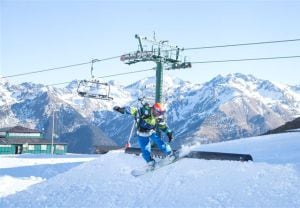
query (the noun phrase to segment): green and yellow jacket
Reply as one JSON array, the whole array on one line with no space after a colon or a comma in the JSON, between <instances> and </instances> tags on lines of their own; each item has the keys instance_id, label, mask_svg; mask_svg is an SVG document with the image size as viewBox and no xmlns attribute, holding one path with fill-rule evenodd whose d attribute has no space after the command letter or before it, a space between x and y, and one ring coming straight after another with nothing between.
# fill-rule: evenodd
<instances>
[{"instance_id":1,"label":"green and yellow jacket","mask_svg":"<svg viewBox=\"0 0 300 208\"><path fill-rule=\"evenodd\" d=\"M151 107L147 105L144 106L138 109L134 107L130 107L130 106L125 107L125 113L128 114L132 115L136 119L138 132L142 132L147 133L151 131L155 131L155 130L157 127L162 131L166 133L170 133L171 131L168 126L166 122L165 123L165 119L163 116L159 117L155 117L152 112L151 109Z\"/></svg>"}]
</instances>

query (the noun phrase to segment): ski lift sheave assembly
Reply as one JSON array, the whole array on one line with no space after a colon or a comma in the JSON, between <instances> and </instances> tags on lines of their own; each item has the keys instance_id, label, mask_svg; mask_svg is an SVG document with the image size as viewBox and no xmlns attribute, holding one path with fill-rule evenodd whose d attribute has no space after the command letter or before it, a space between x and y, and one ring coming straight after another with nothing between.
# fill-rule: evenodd
<instances>
[{"instance_id":1,"label":"ski lift sheave assembly","mask_svg":"<svg viewBox=\"0 0 300 208\"><path fill-rule=\"evenodd\" d=\"M113 100L112 96L111 98L110 95L110 86L108 83L102 82L94 77L93 72L93 64L98 61L97 59L93 59L91 62L91 75L92 79L90 80L80 80L77 89L78 96L79 95L83 97L96 99L107 100Z\"/></svg>"},{"instance_id":2,"label":"ski lift sheave assembly","mask_svg":"<svg viewBox=\"0 0 300 208\"><path fill-rule=\"evenodd\" d=\"M135 37L138 41L138 49L136 52L124 54L120 58L121 61L124 62L129 65L134 64L140 62L145 62L149 61L156 62L160 62L164 63L166 71L167 70L171 70L178 69L191 68L192 66L191 62L186 61L186 56L183 60L180 55L180 52L184 50L183 48L179 48L178 46L173 46L168 44L168 41L165 40L159 41L156 40L155 33L153 40L147 38L136 34ZM143 41L151 44L152 45L151 50L145 50L145 45L143 45Z\"/></svg>"}]
</instances>

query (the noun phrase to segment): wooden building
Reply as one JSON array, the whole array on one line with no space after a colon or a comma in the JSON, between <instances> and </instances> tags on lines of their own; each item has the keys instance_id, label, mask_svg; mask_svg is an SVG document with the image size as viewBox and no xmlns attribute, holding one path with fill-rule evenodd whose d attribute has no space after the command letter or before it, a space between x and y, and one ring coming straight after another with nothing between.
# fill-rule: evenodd
<instances>
[{"instance_id":1,"label":"wooden building","mask_svg":"<svg viewBox=\"0 0 300 208\"><path fill-rule=\"evenodd\" d=\"M0 131L0 154L21 154L25 153L38 154L51 154L51 148L52 144L50 140L45 139L42 133L36 130L23 127L19 126L13 126L15 127L1 128ZM67 151L67 143L61 143L53 142L53 154L65 154Z\"/></svg>"}]
</instances>

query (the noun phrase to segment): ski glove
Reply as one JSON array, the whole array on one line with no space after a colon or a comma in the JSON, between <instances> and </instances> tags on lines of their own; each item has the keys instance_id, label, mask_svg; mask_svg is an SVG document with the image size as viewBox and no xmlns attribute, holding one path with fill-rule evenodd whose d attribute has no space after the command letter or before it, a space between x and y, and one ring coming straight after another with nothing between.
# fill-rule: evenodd
<instances>
[{"instance_id":1,"label":"ski glove","mask_svg":"<svg viewBox=\"0 0 300 208\"><path fill-rule=\"evenodd\" d=\"M118 106L114 106L113 109L114 110L120 113L124 114L125 112L125 108L124 107L122 108Z\"/></svg>"},{"instance_id":2,"label":"ski glove","mask_svg":"<svg viewBox=\"0 0 300 208\"><path fill-rule=\"evenodd\" d=\"M168 132L167 135L169 140L169 144L174 138L172 132Z\"/></svg>"}]
</instances>

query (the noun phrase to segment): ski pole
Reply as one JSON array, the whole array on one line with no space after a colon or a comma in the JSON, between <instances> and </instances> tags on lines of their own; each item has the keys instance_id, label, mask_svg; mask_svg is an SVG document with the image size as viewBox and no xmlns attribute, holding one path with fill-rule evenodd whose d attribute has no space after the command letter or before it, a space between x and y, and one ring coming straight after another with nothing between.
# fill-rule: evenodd
<instances>
[{"instance_id":1,"label":"ski pole","mask_svg":"<svg viewBox=\"0 0 300 208\"><path fill-rule=\"evenodd\" d=\"M136 122L134 119L133 124L131 128L130 134L126 145L126 148L131 147L130 141L133 133L134 127Z\"/></svg>"}]
</instances>

